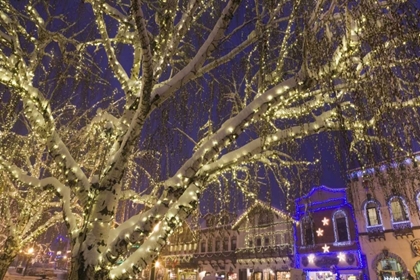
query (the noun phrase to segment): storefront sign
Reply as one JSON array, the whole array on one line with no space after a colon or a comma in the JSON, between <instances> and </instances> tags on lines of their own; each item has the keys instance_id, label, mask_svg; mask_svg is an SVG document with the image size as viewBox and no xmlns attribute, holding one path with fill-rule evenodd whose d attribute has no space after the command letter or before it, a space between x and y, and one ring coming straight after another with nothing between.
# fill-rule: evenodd
<instances>
[{"instance_id":1,"label":"storefront sign","mask_svg":"<svg viewBox=\"0 0 420 280\"><path fill-rule=\"evenodd\" d=\"M413 251L416 256L420 256L420 238L418 238L411 241L411 246Z\"/></svg>"}]
</instances>

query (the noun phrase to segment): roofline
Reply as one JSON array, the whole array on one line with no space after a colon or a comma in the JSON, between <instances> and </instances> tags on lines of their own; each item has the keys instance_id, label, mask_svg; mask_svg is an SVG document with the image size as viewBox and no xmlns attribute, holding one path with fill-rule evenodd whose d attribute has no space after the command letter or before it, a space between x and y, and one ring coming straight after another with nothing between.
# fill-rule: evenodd
<instances>
[{"instance_id":1,"label":"roofline","mask_svg":"<svg viewBox=\"0 0 420 280\"><path fill-rule=\"evenodd\" d=\"M245 212L240 215L234 223L232 223L232 229L234 229L239 225L243 218L249 214L253 209L259 205L280 215L281 216L285 216L287 220L288 219L294 222L296 222L292 217L291 215L271 205L267 205L269 204L258 199L256 199L253 205L248 208Z\"/></svg>"},{"instance_id":2,"label":"roofline","mask_svg":"<svg viewBox=\"0 0 420 280\"><path fill-rule=\"evenodd\" d=\"M300 201L308 198L313 195L314 192L320 189L322 189L331 192L335 193L338 192L344 192L348 189L346 188L331 188L324 185L319 185L321 186L316 186L311 189L311 191L305 195L296 199L295 198L295 203L301 202Z\"/></svg>"}]
</instances>

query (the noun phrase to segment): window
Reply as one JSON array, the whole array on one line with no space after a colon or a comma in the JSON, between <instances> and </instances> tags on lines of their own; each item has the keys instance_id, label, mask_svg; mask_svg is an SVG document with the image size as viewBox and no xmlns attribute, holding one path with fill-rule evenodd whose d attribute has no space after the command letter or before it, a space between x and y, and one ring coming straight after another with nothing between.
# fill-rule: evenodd
<instances>
[{"instance_id":1,"label":"window","mask_svg":"<svg viewBox=\"0 0 420 280\"><path fill-rule=\"evenodd\" d=\"M375 226L383 224L381 222L377 203L373 201L371 201L366 204L366 209L365 207L366 212L367 224L369 226Z\"/></svg>"},{"instance_id":2,"label":"window","mask_svg":"<svg viewBox=\"0 0 420 280\"><path fill-rule=\"evenodd\" d=\"M264 246L269 246L270 245L270 241L269 237L265 236L267 237L264 237Z\"/></svg>"},{"instance_id":3,"label":"window","mask_svg":"<svg viewBox=\"0 0 420 280\"><path fill-rule=\"evenodd\" d=\"M207 252L212 252L213 250L213 244L212 239L209 239L207 245Z\"/></svg>"},{"instance_id":4,"label":"window","mask_svg":"<svg viewBox=\"0 0 420 280\"><path fill-rule=\"evenodd\" d=\"M218 252L220 251L221 247L221 245L220 247L221 243L220 239L217 239L215 245L215 251Z\"/></svg>"},{"instance_id":5,"label":"window","mask_svg":"<svg viewBox=\"0 0 420 280\"><path fill-rule=\"evenodd\" d=\"M400 197L399 196L395 196L390 199L389 204L390 209L392 217L392 221L395 222L400 222L407 221L408 219L408 215L404 200Z\"/></svg>"},{"instance_id":6,"label":"window","mask_svg":"<svg viewBox=\"0 0 420 280\"><path fill-rule=\"evenodd\" d=\"M335 242L339 243L348 241L350 240L349 231L348 219L346 213L342 210L337 210L333 215L334 230L335 238Z\"/></svg>"},{"instance_id":7,"label":"window","mask_svg":"<svg viewBox=\"0 0 420 280\"><path fill-rule=\"evenodd\" d=\"M346 218L344 217L340 218L337 218L336 220L338 237L338 241L341 242L345 241L349 241L348 235L348 231L346 223Z\"/></svg>"},{"instance_id":8,"label":"window","mask_svg":"<svg viewBox=\"0 0 420 280\"><path fill-rule=\"evenodd\" d=\"M306 246L314 245L314 241L313 228L312 219L308 216L307 216L302 219L302 229L301 227L302 233L302 244Z\"/></svg>"},{"instance_id":9,"label":"window","mask_svg":"<svg viewBox=\"0 0 420 280\"><path fill-rule=\"evenodd\" d=\"M250 239L248 241L248 247L253 247L253 241L254 240Z\"/></svg>"},{"instance_id":10,"label":"window","mask_svg":"<svg viewBox=\"0 0 420 280\"><path fill-rule=\"evenodd\" d=\"M227 251L229 250L228 245L229 241L228 237L224 237L223 242L223 251Z\"/></svg>"},{"instance_id":11,"label":"window","mask_svg":"<svg viewBox=\"0 0 420 280\"><path fill-rule=\"evenodd\" d=\"M257 237L256 240L256 246L259 247L262 245L261 238L262 237Z\"/></svg>"},{"instance_id":12,"label":"window","mask_svg":"<svg viewBox=\"0 0 420 280\"><path fill-rule=\"evenodd\" d=\"M201 243L201 248L200 249L201 253L207 252L206 251L206 242L203 240Z\"/></svg>"},{"instance_id":13,"label":"window","mask_svg":"<svg viewBox=\"0 0 420 280\"><path fill-rule=\"evenodd\" d=\"M234 251L236 250L236 245L237 241L236 243L237 239L236 241L236 236L233 236L231 239L231 250Z\"/></svg>"}]
</instances>

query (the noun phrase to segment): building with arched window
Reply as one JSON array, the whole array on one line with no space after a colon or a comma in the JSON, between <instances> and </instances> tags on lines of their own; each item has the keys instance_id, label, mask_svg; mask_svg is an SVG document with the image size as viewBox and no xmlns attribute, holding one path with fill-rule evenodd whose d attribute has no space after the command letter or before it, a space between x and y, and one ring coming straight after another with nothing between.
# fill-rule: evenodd
<instances>
[{"instance_id":1,"label":"building with arched window","mask_svg":"<svg viewBox=\"0 0 420 280\"><path fill-rule=\"evenodd\" d=\"M363 171L359 170L350 173L350 179L349 188L351 192L352 202L355 208L355 214L359 231L359 236L361 247L366 256L369 269L369 275L371 280L385 279L406 280L409 273L420 280L420 222L419 218L420 200L420 188L414 176L418 171L417 164L413 164L413 160L406 160L400 163L387 164ZM420 160L420 156L416 156L416 160Z\"/></svg>"},{"instance_id":2,"label":"building with arched window","mask_svg":"<svg viewBox=\"0 0 420 280\"><path fill-rule=\"evenodd\" d=\"M308 194L296 200L296 216L295 241L296 251L295 262L296 268L301 269L306 273L308 279L318 280L319 279L365 279L366 271L366 262L359 243L357 229L354 214L354 209L347 199L346 189L334 189L322 186L312 189Z\"/></svg>"}]
</instances>

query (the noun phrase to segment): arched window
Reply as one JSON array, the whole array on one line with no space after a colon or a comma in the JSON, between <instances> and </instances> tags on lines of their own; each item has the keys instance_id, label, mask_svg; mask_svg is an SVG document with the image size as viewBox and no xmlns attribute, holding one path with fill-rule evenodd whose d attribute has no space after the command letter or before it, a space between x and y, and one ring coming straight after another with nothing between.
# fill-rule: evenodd
<instances>
[{"instance_id":1,"label":"arched window","mask_svg":"<svg viewBox=\"0 0 420 280\"><path fill-rule=\"evenodd\" d=\"M374 201L370 201L365 204L365 214L367 222L367 227L377 226L382 225L378 204Z\"/></svg>"},{"instance_id":2,"label":"arched window","mask_svg":"<svg viewBox=\"0 0 420 280\"><path fill-rule=\"evenodd\" d=\"M335 241L338 244L348 243L349 240L350 242L350 236L349 229L348 218L346 214L343 210L337 210L333 215L333 225L334 229Z\"/></svg>"},{"instance_id":3,"label":"arched window","mask_svg":"<svg viewBox=\"0 0 420 280\"><path fill-rule=\"evenodd\" d=\"M302 218L301 231L302 241L302 245L307 246L315 245L314 244L313 224L313 223L311 218L308 216L306 216Z\"/></svg>"},{"instance_id":4,"label":"arched window","mask_svg":"<svg viewBox=\"0 0 420 280\"><path fill-rule=\"evenodd\" d=\"M389 208L391 212L392 221L393 223L400 222L408 221L409 220L408 211L406 204L403 198L399 196L393 196L389 201Z\"/></svg>"}]
</instances>

